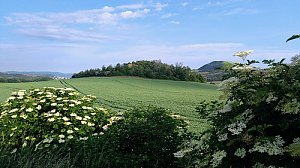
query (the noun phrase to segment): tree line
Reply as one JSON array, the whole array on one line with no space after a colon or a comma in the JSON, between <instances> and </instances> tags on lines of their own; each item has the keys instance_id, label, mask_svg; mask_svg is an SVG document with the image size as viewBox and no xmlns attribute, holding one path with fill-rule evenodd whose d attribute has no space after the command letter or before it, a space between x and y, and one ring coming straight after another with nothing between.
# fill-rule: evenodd
<instances>
[{"instance_id":1,"label":"tree line","mask_svg":"<svg viewBox=\"0 0 300 168\"><path fill-rule=\"evenodd\" d=\"M102 68L91 69L79 72L73 75L72 78L91 77L97 76L98 77L124 76L134 76L146 78L171 80L186 81L204 82L205 81L201 74L193 70L189 67L178 63L175 65L171 64L171 65L163 63L159 60L148 61L142 60L144 61L139 61L121 64L119 63L114 66L110 65L106 67L107 66L102 66Z\"/></svg>"},{"instance_id":2,"label":"tree line","mask_svg":"<svg viewBox=\"0 0 300 168\"><path fill-rule=\"evenodd\" d=\"M12 83L29 82L33 82L44 81L53 80L53 78L46 76L37 76L29 75L19 74L15 74L1 73L0 71L0 83Z\"/></svg>"}]
</instances>

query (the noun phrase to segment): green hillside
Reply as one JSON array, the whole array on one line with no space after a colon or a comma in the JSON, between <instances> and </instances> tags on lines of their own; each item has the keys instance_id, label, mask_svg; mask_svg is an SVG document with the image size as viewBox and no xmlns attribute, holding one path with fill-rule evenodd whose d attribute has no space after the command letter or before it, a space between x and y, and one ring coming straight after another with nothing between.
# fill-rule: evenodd
<instances>
[{"instance_id":1,"label":"green hillside","mask_svg":"<svg viewBox=\"0 0 300 168\"><path fill-rule=\"evenodd\" d=\"M73 87L83 94L89 94L97 96L99 104L112 108L113 110L120 111L139 105L147 105L149 104L170 109L175 112L187 117L191 122L191 129L198 130L205 126L197 119L197 115L195 113L195 106L202 100L208 100L217 99L221 93L217 90L216 86L212 85L194 82L173 81L165 80L159 80L139 78L123 77L103 77L101 78L83 78L63 80L61 81L58 80L42 82L22 83L13 83L9 84L5 83L0 83L0 100L3 101L8 97L12 91L20 89L39 88L46 86L61 87Z\"/></svg>"}]
</instances>

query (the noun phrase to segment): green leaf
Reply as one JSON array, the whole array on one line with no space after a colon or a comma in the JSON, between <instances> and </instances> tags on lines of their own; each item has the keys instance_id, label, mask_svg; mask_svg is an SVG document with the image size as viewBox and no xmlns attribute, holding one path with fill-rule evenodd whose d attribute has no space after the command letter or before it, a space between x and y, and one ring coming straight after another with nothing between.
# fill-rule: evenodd
<instances>
[{"instance_id":1,"label":"green leaf","mask_svg":"<svg viewBox=\"0 0 300 168\"><path fill-rule=\"evenodd\" d=\"M300 38L300 34L296 35L294 35L287 39L286 42L291 41L289 40L293 40L299 38Z\"/></svg>"}]
</instances>

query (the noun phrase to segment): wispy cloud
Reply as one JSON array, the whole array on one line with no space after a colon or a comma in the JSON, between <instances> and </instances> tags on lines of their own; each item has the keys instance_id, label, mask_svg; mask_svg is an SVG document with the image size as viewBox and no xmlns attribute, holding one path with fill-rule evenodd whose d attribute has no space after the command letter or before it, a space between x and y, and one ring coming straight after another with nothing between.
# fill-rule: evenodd
<instances>
[{"instance_id":1,"label":"wispy cloud","mask_svg":"<svg viewBox=\"0 0 300 168\"><path fill-rule=\"evenodd\" d=\"M21 29L18 30L18 32L24 35L37 38L47 39L60 41L73 42L95 42L116 40L120 40L119 38L115 38L111 36L106 36L98 34L96 34L93 32L76 30L76 29L65 28L52 26L45 26L45 27Z\"/></svg>"},{"instance_id":2,"label":"wispy cloud","mask_svg":"<svg viewBox=\"0 0 300 168\"><path fill-rule=\"evenodd\" d=\"M230 4L239 2L244 1L246 0L216 0L218 1L214 0L211 0L207 2L207 5L210 6L222 6Z\"/></svg>"},{"instance_id":3,"label":"wispy cloud","mask_svg":"<svg viewBox=\"0 0 300 168\"><path fill-rule=\"evenodd\" d=\"M254 9L239 8L236 8L229 10L223 13L225 15L234 15L241 14L246 15L257 14L258 12L258 11Z\"/></svg>"},{"instance_id":4,"label":"wispy cloud","mask_svg":"<svg viewBox=\"0 0 300 168\"><path fill-rule=\"evenodd\" d=\"M167 2L166 4L157 3L153 6L155 6L155 10L158 11L160 11L164 8L168 6Z\"/></svg>"},{"instance_id":5,"label":"wispy cloud","mask_svg":"<svg viewBox=\"0 0 300 168\"><path fill-rule=\"evenodd\" d=\"M188 5L188 2L184 2L180 4L185 7L186 6Z\"/></svg>"},{"instance_id":6,"label":"wispy cloud","mask_svg":"<svg viewBox=\"0 0 300 168\"><path fill-rule=\"evenodd\" d=\"M132 18L136 18L143 17L150 12L150 9L146 9L142 10L134 11L134 12L129 10L124 12L121 12L120 15L122 18L127 19Z\"/></svg>"},{"instance_id":7,"label":"wispy cloud","mask_svg":"<svg viewBox=\"0 0 300 168\"><path fill-rule=\"evenodd\" d=\"M178 25L182 22L179 21L170 21L169 23Z\"/></svg>"},{"instance_id":8,"label":"wispy cloud","mask_svg":"<svg viewBox=\"0 0 300 168\"><path fill-rule=\"evenodd\" d=\"M130 4L128 5L122 5L115 7L118 9L125 9L125 10L129 9L133 10L136 9L140 9L145 8L145 5L141 4Z\"/></svg>"},{"instance_id":9,"label":"wispy cloud","mask_svg":"<svg viewBox=\"0 0 300 168\"><path fill-rule=\"evenodd\" d=\"M107 35L103 35L103 32L93 31L95 27L101 28L109 26L113 29L116 29L116 27L122 27L121 24L126 24L126 20L132 20L146 17L152 14L150 12L160 11L167 6L167 4L155 3L146 5L140 4L131 4L119 6L105 6L102 8L96 9L82 10L71 12L62 12L54 13L50 12L36 13L13 13L8 16L4 18L8 25L17 25L17 32L22 34L28 36L54 40L71 41L89 41L87 42L106 40L117 40L119 39L114 37L110 37Z\"/></svg>"},{"instance_id":10,"label":"wispy cloud","mask_svg":"<svg viewBox=\"0 0 300 168\"><path fill-rule=\"evenodd\" d=\"M173 17L179 14L175 13L166 13L168 14L164 14L160 17L164 19Z\"/></svg>"}]
</instances>

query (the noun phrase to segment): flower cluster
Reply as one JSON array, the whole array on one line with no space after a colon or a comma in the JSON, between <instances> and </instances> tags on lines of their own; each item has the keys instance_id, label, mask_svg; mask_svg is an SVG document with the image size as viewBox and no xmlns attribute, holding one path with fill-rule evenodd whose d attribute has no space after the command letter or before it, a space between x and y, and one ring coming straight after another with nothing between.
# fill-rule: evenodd
<instances>
[{"instance_id":1,"label":"flower cluster","mask_svg":"<svg viewBox=\"0 0 300 168\"><path fill-rule=\"evenodd\" d=\"M251 110L249 109L248 109L240 115L236 117L236 121L232 123L227 126L228 128L228 132L229 130L232 134L233 135L239 135L246 127L246 125L250 120L254 118L254 115L253 115Z\"/></svg>"},{"instance_id":2,"label":"flower cluster","mask_svg":"<svg viewBox=\"0 0 300 168\"><path fill-rule=\"evenodd\" d=\"M220 165L222 161L223 158L226 157L227 153L223 150L222 151L218 151L213 154L212 157L213 157L211 161L212 163L211 165L214 167L216 167Z\"/></svg>"},{"instance_id":3,"label":"flower cluster","mask_svg":"<svg viewBox=\"0 0 300 168\"><path fill-rule=\"evenodd\" d=\"M241 51L234 54L233 56L237 56L243 59L243 62L245 60L247 56L253 52L253 50L249 50L247 51Z\"/></svg>"},{"instance_id":4,"label":"flower cluster","mask_svg":"<svg viewBox=\"0 0 300 168\"><path fill-rule=\"evenodd\" d=\"M41 89L20 90L17 92L13 92L12 94L2 106L2 111L0 115L0 123L3 127L0 127L1 134L4 135L1 144L17 148L25 147L28 145L35 145L36 149L40 149L54 145L55 146L62 143L74 143L87 140L89 136L103 134L104 126L111 122L108 111L103 108L93 106L95 97L90 95L82 96L72 88L61 88L45 87Z\"/></svg>"},{"instance_id":5,"label":"flower cluster","mask_svg":"<svg viewBox=\"0 0 300 168\"><path fill-rule=\"evenodd\" d=\"M270 155L279 155L283 154L284 150L283 149L284 142L285 143L283 139L280 135L278 135L272 140L273 139L269 140L269 139L258 141L258 142L254 144L253 148L249 150L249 152L253 152L268 153Z\"/></svg>"}]
</instances>

